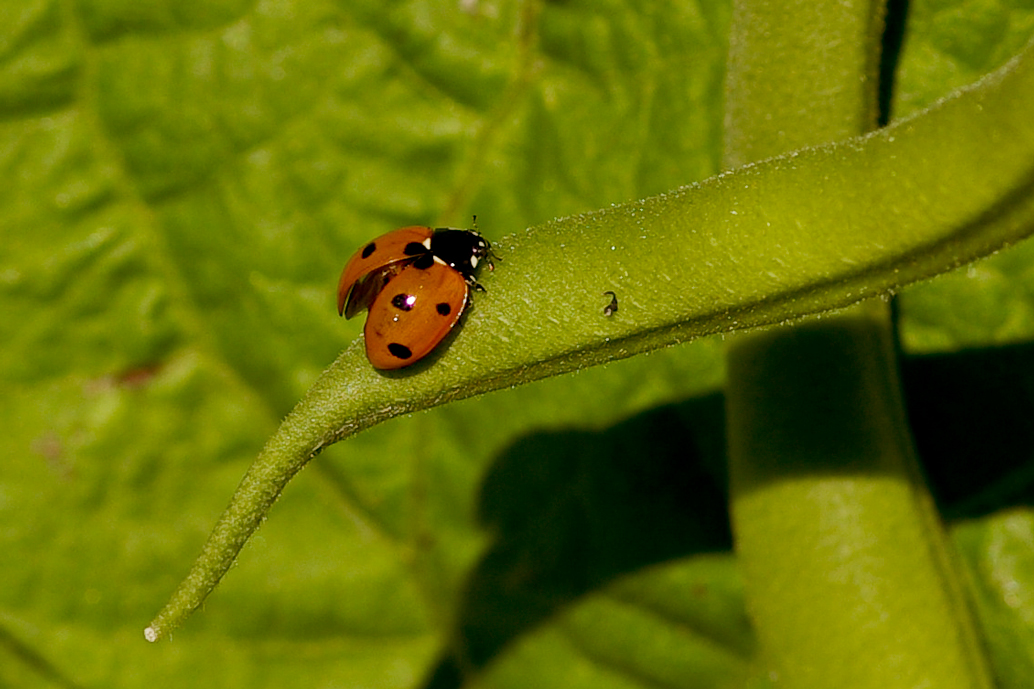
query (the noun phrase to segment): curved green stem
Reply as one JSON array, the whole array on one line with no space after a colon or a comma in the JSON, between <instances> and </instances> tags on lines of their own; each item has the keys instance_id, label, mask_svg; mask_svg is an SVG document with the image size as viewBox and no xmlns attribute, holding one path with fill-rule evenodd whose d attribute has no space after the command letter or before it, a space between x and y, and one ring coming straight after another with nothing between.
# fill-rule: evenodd
<instances>
[{"instance_id":1,"label":"curved green stem","mask_svg":"<svg viewBox=\"0 0 1034 689\"><path fill-rule=\"evenodd\" d=\"M744 168L663 195L556 221L494 241L504 261L493 274L482 277L488 293L478 294L464 324L442 350L413 367L394 374L377 373L367 364L359 341L340 355L279 429L248 474L185 582L148 630L148 639L159 639L201 603L232 562L290 477L324 446L394 416L667 346L708 334L767 324L839 307L950 269L1026 236L1034 226L1034 70L1030 49L1022 57L974 87L916 118L865 137L801 151ZM616 292L621 311L605 317L603 291Z\"/></svg>"}]
</instances>

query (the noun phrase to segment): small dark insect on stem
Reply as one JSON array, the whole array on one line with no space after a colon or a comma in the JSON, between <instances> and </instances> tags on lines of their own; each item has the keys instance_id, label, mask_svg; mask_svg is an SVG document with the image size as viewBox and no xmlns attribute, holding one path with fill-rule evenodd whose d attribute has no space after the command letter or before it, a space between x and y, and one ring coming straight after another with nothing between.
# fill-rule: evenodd
<instances>
[{"instance_id":1,"label":"small dark insect on stem","mask_svg":"<svg viewBox=\"0 0 1034 689\"><path fill-rule=\"evenodd\" d=\"M611 300L609 304L605 306L603 311L604 315L608 317L617 312L619 307L616 293L612 291L605 291L602 295L611 295Z\"/></svg>"}]
</instances>

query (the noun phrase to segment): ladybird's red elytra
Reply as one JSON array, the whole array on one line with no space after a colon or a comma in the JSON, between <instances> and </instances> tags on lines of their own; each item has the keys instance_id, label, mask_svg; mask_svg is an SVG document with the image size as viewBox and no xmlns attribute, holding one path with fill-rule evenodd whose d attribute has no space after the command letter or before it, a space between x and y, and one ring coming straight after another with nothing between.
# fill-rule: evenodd
<instances>
[{"instance_id":1,"label":"ladybird's red elytra","mask_svg":"<svg viewBox=\"0 0 1034 689\"><path fill-rule=\"evenodd\" d=\"M364 330L367 357L376 369L389 370L409 366L429 354L448 334L459 321L470 301L471 288L484 291L474 275L483 260L493 269L491 244L476 231L448 228L432 228L413 226L392 231L370 242L356 252L345 266L339 281L337 299L339 313L350 318L364 309L370 310Z\"/></svg>"},{"instance_id":2,"label":"ladybird's red elytra","mask_svg":"<svg viewBox=\"0 0 1034 689\"><path fill-rule=\"evenodd\" d=\"M416 257L430 251L430 241L434 231L429 227L411 226L392 231L368 243L354 254L346 265L339 281L337 299L339 314L350 318L369 306L392 275Z\"/></svg>"},{"instance_id":3,"label":"ladybird's red elytra","mask_svg":"<svg viewBox=\"0 0 1034 689\"><path fill-rule=\"evenodd\" d=\"M425 269L410 266L403 270L388 283L371 305L364 330L368 358L375 368L387 370L405 367L419 360L431 352L458 322L469 301L469 286L461 273L441 263L433 262Z\"/></svg>"}]
</instances>

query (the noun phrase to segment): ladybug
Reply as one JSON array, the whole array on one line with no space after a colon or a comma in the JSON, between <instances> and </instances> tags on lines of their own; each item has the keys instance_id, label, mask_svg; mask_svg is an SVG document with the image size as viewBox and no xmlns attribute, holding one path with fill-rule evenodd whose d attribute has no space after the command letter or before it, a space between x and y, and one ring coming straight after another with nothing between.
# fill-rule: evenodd
<instances>
[{"instance_id":1,"label":"ladybug","mask_svg":"<svg viewBox=\"0 0 1034 689\"><path fill-rule=\"evenodd\" d=\"M364 332L367 356L374 368L385 370L399 369L411 365L427 355L441 342L456 324L469 304L471 288L485 291L474 277L480 261L485 258L490 270L494 268L490 243L475 230L411 226L392 231L370 242L356 252L346 264L338 284L337 301L339 314L350 318L365 309L369 310Z\"/></svg>"}]
</instances>

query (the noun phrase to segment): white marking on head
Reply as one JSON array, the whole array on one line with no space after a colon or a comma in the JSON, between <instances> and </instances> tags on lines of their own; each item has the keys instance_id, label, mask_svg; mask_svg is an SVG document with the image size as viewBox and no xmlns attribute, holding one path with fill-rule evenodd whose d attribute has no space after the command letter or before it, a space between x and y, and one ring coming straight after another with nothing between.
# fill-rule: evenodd
<instances>
[{"instance_id":1,"label":"white marking on head","mask_svg":"<svg viewBox=\"0 0 1034 689\"><path fill-rule=\"evenodd\" d=\"M471 263L472 267L476 268L478 264L479 258L475 255L471 257Z\"/></svg>"},{"instance_id":2,"label":"white marking on head","mask_svg":"<svg viewBox=\"0 0 1034 689\"><path fill-rule=\"evenodd\" d=\"M421 243L426 249L430 250L431 248L431 238L427 238Z\"/></svg>"}]
</instances>

